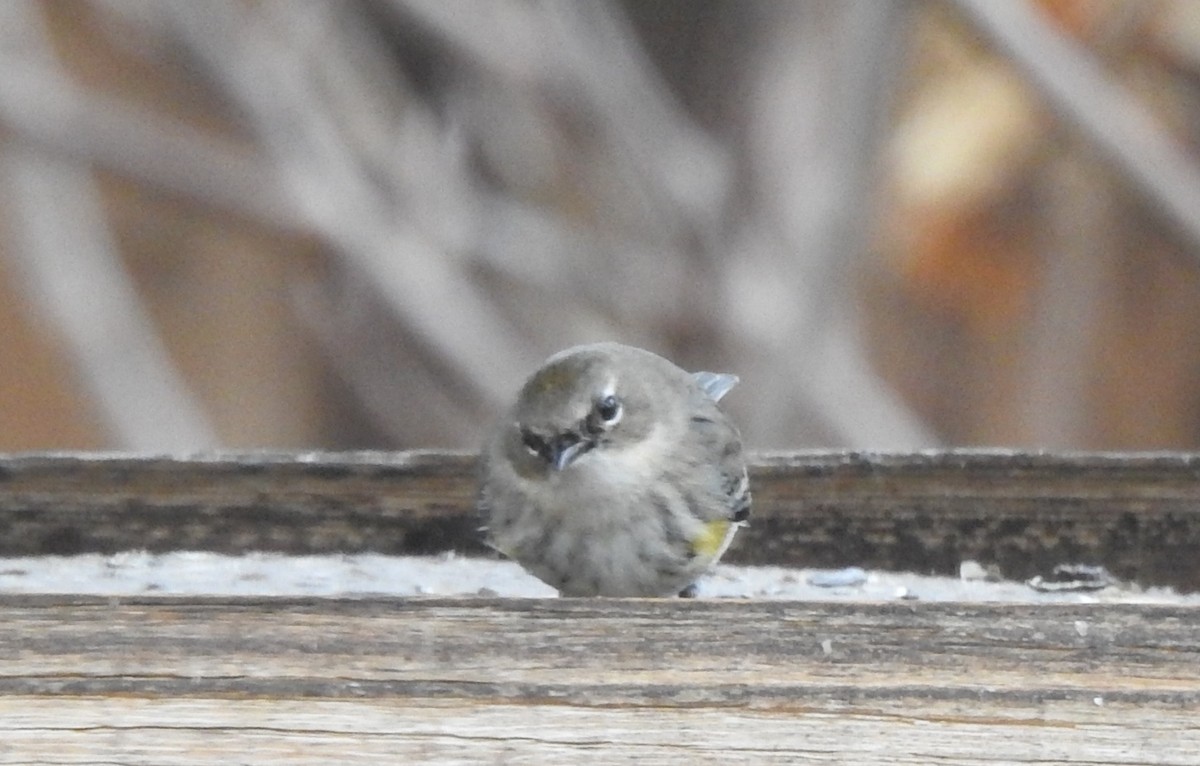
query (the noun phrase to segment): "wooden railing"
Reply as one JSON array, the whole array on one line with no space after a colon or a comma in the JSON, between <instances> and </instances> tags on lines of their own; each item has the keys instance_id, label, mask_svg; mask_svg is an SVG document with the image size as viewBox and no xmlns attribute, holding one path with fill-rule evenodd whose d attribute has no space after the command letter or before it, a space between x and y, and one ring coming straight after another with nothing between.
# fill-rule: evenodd
<instances>
[{"instance_id":1,"label":"wooden railing","mask_svg":"<svg viewBox=\"0 0 1200 766\"><path fill-rule=\"evenodd\" d=\"M1194 763L1200 748L1200 608L1145 604L824 603L741 600L106 597L0 594L0 763L400 763L454 759L482 762L834 762L864 764ZM969 556L1017 575L1053 560L1089 560L1126 577L1195 588L1200 486L1193 456L1051 456L968 453L879 456L816 453L762 456L754 464L755 517L731 556L744 562L942 569ZM0 459L0 536L5 554L152 549L429 552L440 549L480 551L474 536L472 459L468 455L372 453L233 457L191 460L73 455Z\"/></svg>"}]
</instances>

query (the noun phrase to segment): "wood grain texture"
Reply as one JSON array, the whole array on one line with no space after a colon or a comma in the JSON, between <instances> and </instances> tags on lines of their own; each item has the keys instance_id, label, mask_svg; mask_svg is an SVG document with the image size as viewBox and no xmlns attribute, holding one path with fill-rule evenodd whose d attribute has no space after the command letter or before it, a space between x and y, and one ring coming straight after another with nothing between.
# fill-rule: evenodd
<instances>
[{"instance_id":1,"label":"wood grain texture","mask_svg":"<svg viewBox=\"0 0 1200 766\"><path fill-rule=\"evenodd\" d=\"M997 565L1008 578L1025 578L1061 563L1103 564L1122 580L1200 590L1200 458L1193 454L1131 455L1050 455L997 452L943 452L900 455L816 452L755 455L750 468L754 507L751 525L739 535L726 559L734 563L829 567L852 565L922 573L953 573L964 558ZM90 455L17 456L0 459L0 556L138 549L289 552L482 553L474 510L475 477L473 456L463 453L413 452L405 453L309 453L214 456L188 459Z\"/></svg>"},{"instance_id":2,"label":"wood grain texture","mask_svg":"<svg viewBox=\"0 0 1200 766\"><path fill-rule=\"evenodd\" d=\"M304 453L235 455L188 458L110 455L92 453L18 456L0 459L0 555L129 551L208 550L235 553L251 550L291 552L374 551L384 553L431 553L454 549L481 551L473 509L474 487L473 457L463 454L412 452L404 453Z\"/></svg>"},{"instance_id":3,"label":"wood grain texture","mask_svg":"<svg viewBox=\"0 0 1200 766\"><path fill-rule=\"evenodd\" d=\"M9 596L1 598L0 763L356 763L436 760L528 763L586 759L588 763L795 762L874 764L1194 763L1200 748L1200 625L1195 610L1157 606L861 604L656 600L527 600L107 599Z\"/></svg>"}]
</instances>

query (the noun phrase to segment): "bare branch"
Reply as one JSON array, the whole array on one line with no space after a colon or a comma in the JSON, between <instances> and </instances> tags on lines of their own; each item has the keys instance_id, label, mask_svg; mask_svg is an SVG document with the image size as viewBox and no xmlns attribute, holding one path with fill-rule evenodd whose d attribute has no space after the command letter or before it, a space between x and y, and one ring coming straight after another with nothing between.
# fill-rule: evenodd
<instances>
[{"instance_id":1,"label":"bare branch","mask_svg":"<svg viewBox=\"0 0 1200 766\"><path fill-rule=\"evenodd\" d=\"M268 167L251 152L212 139L185 124L165 119L159 114L76 88L64 77L43 66L33 66L9 60L0 70L0 127L28 144L79 162L89 163L205 205L289 231L300 226L299 219L279 193Z\"/></svg>"},{"instance_id":2,"label":"bare branch","mask_svg":"<svg viewBox=\"0 0 1200 766\"><path fill-rule=\"evenodd\" d=\"M1135 190L1191 243L1193 253L1200 244L1200 174L1194 157L1170 137L1166 129L1141 102L1112 80L1087 50L1054 30L1028 2L996 2L992 0L950 0L964 14L1023 70L1056 112L1067 119L1108 157L1114 166L1132 182Z\"/></svg>"},{"instance_id":3,"label":"bare branch","mask_svg":"<svg viewBox=\"0 0 1200 766\"><path fill-rule=\"evenodd\" d=\"M109 231L95 185L87 172L71 164L18 146L0 155L0 174L11 190L9 197L21 246L14 248L15 258L43 309L66 341L72 357L103 418L119 445L127 449L182 451L214 447L217 439L162 345L121 262ZM27 60L49 67L55 63L35 5L16 1L3 4L0 34L11 35L0 46L7 60L1 70L20 71Z\"/></svg>"},{"instance_id":4,"label":"bare branch","mask_svg":"<svg viewBox=\"0 0 1200 766\"><path fill-rule=\"evenodd\" d=\"M497 409L501 404L496 391L515 391L525 373L517 339L507 332L486 295L476 288L457 262L395 210L395 201L375 187L352 143L346 140L339 117L317 93L303 45L284 45L277 35L301 36L305 18L289 5L285 13L269 3L243 15L234 4L176 2L169 5L176 32L248 112L267 150L274 156L286 187L306 220L382 291L392 309L431 349L436 349L478 399Z\"/></svg>"}]
</instances>

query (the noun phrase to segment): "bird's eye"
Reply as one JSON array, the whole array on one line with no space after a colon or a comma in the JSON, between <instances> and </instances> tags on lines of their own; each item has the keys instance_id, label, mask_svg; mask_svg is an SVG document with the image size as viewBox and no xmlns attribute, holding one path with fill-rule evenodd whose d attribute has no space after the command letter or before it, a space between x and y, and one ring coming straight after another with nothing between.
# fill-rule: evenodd
<instances>
[{"instance_id":1,"label":"bird's eye","mask_svg":"<svg viewBox=\"0 0 1200 766\"><path fill-rule=\"evenodd\" d=\"M547 443L542 437L527 429L521 429L521 435L522 443L530 453L536 456L541 455L547 450Z\"/></svg>"},{"instance_id":2,"label":"bird's eye","mask_svg":"<svg viewBox=\"0 0 1200 766\"><path fill-rule=\"evenodd\" d=\"M594 409L596 415L607 425L613 425L620 417L622 413L621 402L613 395L608 395L596 402Z\"/></svg>"}]
</instances>

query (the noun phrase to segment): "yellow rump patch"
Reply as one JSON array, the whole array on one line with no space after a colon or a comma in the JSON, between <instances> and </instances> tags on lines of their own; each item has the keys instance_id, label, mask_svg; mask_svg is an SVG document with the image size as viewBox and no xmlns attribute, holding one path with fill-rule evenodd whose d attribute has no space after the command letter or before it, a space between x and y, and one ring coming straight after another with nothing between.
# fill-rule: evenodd
<instances>
[{"instance_id":1,"label":"yellow rump patch","mask_svg":"<svg viewBox=\"0 0 1200 766\"><path fill-rule=\"evenodd\" d=\"M702 532L690 542L695 555L711 558L721 552L731 525L730 520L720 519L706 522Z\"/></svg>"}]
</instances>

